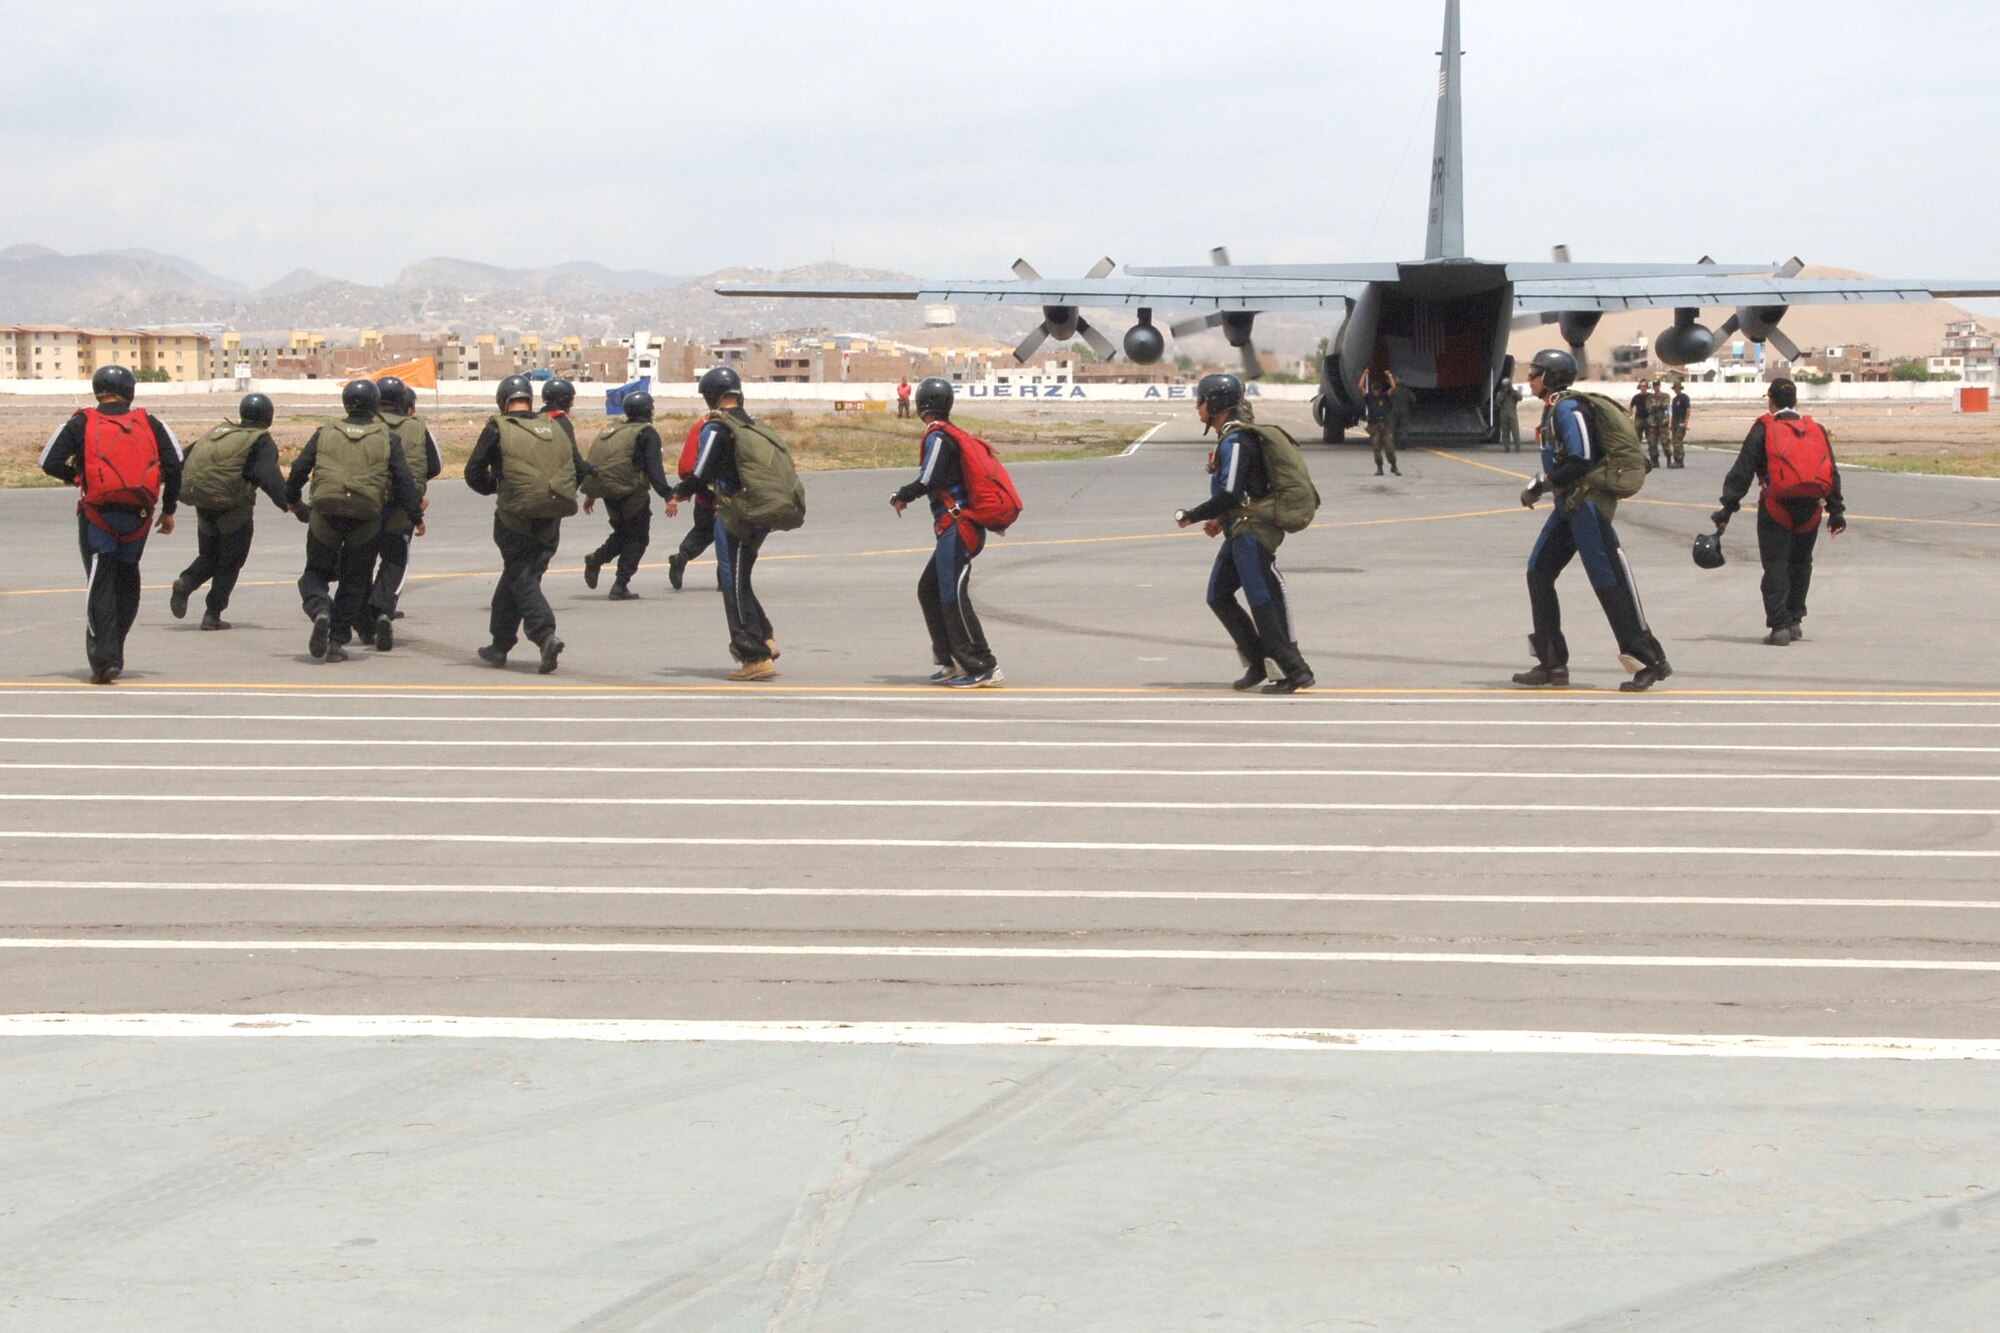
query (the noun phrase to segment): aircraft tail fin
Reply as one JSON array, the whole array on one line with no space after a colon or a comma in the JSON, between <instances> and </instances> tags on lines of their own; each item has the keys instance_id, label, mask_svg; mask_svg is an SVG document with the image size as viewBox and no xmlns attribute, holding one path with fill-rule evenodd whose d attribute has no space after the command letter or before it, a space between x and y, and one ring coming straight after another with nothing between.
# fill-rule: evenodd
<instances>
[{"instance_id":1,"label":"aircraft tail fin","mask_svg":"<svg viewBox=\"0 0 2000 1333\"><path fill-rule=\"evenodd\" d=\"M1459 28L1459 0L1446 0L1430 193L1425 258L1464 258L1461 63Z\"/></svg>"}]
</instances>

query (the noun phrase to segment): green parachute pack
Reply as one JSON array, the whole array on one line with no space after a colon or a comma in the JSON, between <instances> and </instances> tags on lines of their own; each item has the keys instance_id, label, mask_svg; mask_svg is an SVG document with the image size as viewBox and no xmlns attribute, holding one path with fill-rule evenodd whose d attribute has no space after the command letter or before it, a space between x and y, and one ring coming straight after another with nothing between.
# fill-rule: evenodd
<instances>
[{"instance_id":1,"label":"green parachute pack","mask_svg":"<svg viewBox=\"0 0 2000 1333\"><path fill-rule=\"evenodd\" d=\"M587 459L597 471L581 483L582 494L615 502L628 498L646 488L647 480L633 460L638 435L648 426L645 422L621 421L603 429L591 444Z\"/></svg>"},{"instance_id":2,"label":"green parachute pack","mask_svg":"<svg viewBox=\"0 0 2000 1333\"><path fill-rule=\"evenodd\" d=\"M1589 490L1621 500L1637 494L1643 485L1648 470L1643 449L1634 423L1621 406L1607 396L1591 392L1572 390L1563 395L1582 402L1591 415L1591 422L1604 459L1569 490Z\"/></svg>"},{"instance_id":3,"label":"green parachute pack","mask_svg":"<svg viewBox=\"0 0 2000 1333\"><path fill-rule=\"evenodd\" d=\"M181 480L180 498L200 509L223 511L238 509L253 504L256 486L243 476L252 447L265 432L265 427L240 425L226 422L213 429L189 451Z\"/></svg>"},{"instance_id":4,"label":"green parachute pack","mask_svg":"<svg viewBox=\"0 0 2000 1333\"><path fill-rule=\"evenodd\" d=\"M1274 528L1283 533L1297 533L1311 526L1322 500L1298 444L1282 427L1238 419L1225 429L1255 435L1261 442L1266 475L1271 485L1270 493L1243 506L1239 512L1254 524Z\"/></svg>"},{"instance_id":5,"label":"green parachute pack","mask_svg":"<svg viewBox=\"0 0 2000 1333\"><path fill-rule=\"evenodd\" d=\"M717 513L735 537L746 537L752 529L793 530L803 526L806 509L805 491L789 449L772 431L755 422L746 422L718 412L709 418L730 430L734 442L736 466L742 484L739 490L716 496Z\"/></svg>"},{"instance_id":6,"label":"green parachute pack","mask_svg":"<svg viewBox=\"0 0 2000 1333\"><path fill-rule=\"evenodd\" d=\"M574 446L568 433L550 417L500 415L491 419L499 431L500 473L497 507L500 517L518 523L533 523L575 515L578 509L579 480L574 462Z\"/></svg>"},{"instance_id":7,"label":"green parachute pack","mask_svg":"<svg viewBox=\"0 0 2000 1333\"><path fill-rule=\"evenodd\" d=\"M317 432L309 506L314 513L333 518L363 520L379 518L386 506L390 483L389 460L393 438L387 426L376 420L364 426L348 422L330 422Z\"/></svg>"}]
</instances>

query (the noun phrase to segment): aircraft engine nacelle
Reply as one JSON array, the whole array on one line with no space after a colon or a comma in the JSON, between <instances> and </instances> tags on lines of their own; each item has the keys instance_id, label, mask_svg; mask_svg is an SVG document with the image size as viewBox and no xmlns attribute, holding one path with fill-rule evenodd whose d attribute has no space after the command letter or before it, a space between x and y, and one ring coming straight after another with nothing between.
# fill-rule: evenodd
<instances>
[{"instance_id":1,"label":"aircraft engine nacelle","mask_svg":"<svg viewBox=\"0 0 2000 1333\"><path fill-rule=\"evenodd\" d=\"M1585 344L1600 322L1603 311L1564 311L1559 315L1558 326L1565 342L1572 348L1578 348Z\"/></svg>"},{"instance_id":2,"label":"aircraft engine nacelle","mask_svg":"<svg viewBox=\"0 0 2000 1333\"><path fill-rule=\"evenodd\" d=\"M1130 362L1141 365L1152 365L1162 358L1165 348L1165 337L1151 322L1151 310L1142 308L1139 312L1139 322L1126 332L1123 339L1123 349Z\"/></svg>"},{"instance_id":3,"label":"aircraft engine nacelle","mask_svg":"<svg viewBox=\"0 0 2000 1333\"><path fill-rule=\"evenodd\" d=\"M1221 326L1226 340L1230 346L1239 349L1250 346L1255 316L1255 312L1232 312L1224 315Z\"/></svg>"},{"instance_id":4,"label":"aircraft engine nacelle","mask_svg":"<svg viewBox=\"0 0 2000 1333\"><path fill-rule=\"evenodd\" d=\"M1659 334L1654 343L1654 354L1665 364L1683 366L1705 360L1713 353L1717 340L1715 332L1697 322L1699 311L1691 308L1676 308L1674 325Z\"/></svg>"},{"instance_id":5,"label":"aircraft engine nacelle","mask_svg":"<svg viewBox=\"0 0 2000 1333\"><path fill-rule=\"evenodd\" d=\"M1771 339L1777 325L1787 311L1786 305L1759 307L1738 307L1735 316L1736 324L1745 336L1755 342L1761 343Z\"/></svg>"},{"instance_id":6,"label":"aircraft engine nacelle","mask_svg":"<svg viewBox=\"0 0 2000 1333\"><path fill-rule=\"evenodd\" d=\"M1076 336L1080 313L1076 306L1043 306L1042 310L1048 337L1060 342L1070 340Z\"/></svg>"}]
</instances>

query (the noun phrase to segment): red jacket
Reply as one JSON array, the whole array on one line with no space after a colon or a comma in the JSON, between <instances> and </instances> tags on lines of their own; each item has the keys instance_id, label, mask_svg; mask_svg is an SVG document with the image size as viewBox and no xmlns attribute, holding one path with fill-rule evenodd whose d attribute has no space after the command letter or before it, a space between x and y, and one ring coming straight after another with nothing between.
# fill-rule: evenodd
<instances>
[{"instance_id":1,"label":"red jacket","mask_svg":"<svg viewBox=\"0 0 2000 1333\"><path fill-rule=\"evenodd\" d=\"M678 477L684 481L691 479L699 451L698 446L705 420L698 415L688 430L677 464ZM698 508L713 509L714 503L712 496L698 493L693 499Z\"/></svg>"}]
</instances>

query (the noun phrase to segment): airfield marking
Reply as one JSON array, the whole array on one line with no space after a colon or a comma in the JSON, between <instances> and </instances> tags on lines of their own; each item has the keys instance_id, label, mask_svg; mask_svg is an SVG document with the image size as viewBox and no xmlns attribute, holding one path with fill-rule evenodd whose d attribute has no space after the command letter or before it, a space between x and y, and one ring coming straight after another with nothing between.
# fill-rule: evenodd
<instances>
[{"instance_id":1,"label":"airfield marking","mask_svg":"<svg viewBox=\"0 0 2000 1333\"><path fill-rule=\"evenodd\" d=\"M1436 856L1622 856L1786 858L1791 859L2000 860L2000 849L1903 849L1842 847L1603 845L1125 842L1121 841L916 838L757 837L755 847L782 847L957 850L1105 852L1109 853ZM348 846L411 843L514 846L746 847L742 836L413 833L371 833L168 831L18 830L0 830L0 842L64 841L123 841L203 843L335 843Z\"/></svg>"},{"instance_id":2,"label":"airfield marking","mask_svg":"<svg viewBox=\"0 0 2000 1333\"><path fill-rule=\"evenodd\" d=\"M1849 518L1856 522L1982 528L2000 528L2000 521L1938 519L1860 514L1849 510ZM1434 447L1424 447L1415 451L1440 457L1472 467L1496 473L1520 480L1532 480L1532 474L1517 471L1501 466L1486 463ZM1711 507L1704 503L1634 498L1619 501L1624 505L1637 505L1680 508L1694 510L1707 510Z\"/></svg>"},{"instance_id":3,"label":"airfield marking","mask_svg":"<svg viewBox=\"0 0 2000 1333\"><path fill-rule=\"evenodd\" d=\"M1708 895L1476 894L1269 890L1028 889L1017 888L713 886L436 883L99 880L61 879L0 879L0 890L140 891L149 893L350 894L434 896L498 896L718 898L983 900L1189 902L1483 906L1624 907L1710 907L1756 909L2000 911L2000 900L1970 899L1803 897L1732 897Z\"/></svg>"},{"instance_id":4,"label":"airfield marking","mask_svg":"<svg viewBox=\"0 0 2000 1333\"><path fill-rule=\"evenodd\" d=\"M118 746L225 747L500 749L711 749L724 744L735 749L936 749L935 739L730 738L726 740L678 738L536 738L517 740L487 738L321 737L140 737L100 734L75 736L0 736L0 746ZM967 749L1115 750L1426 750L1606 752L1644 751L1769 754L1771 745L1644 741L1620 742L1387 740L1381 741L1292 740L1085 740L964 738L958 745ZM2000 754L2000 746L1890 745L1785 745L1787 754Z\"/></svg>"},{"instance_id":5,"label":"airfield marking","mask_svg":"<svg viewBox=\"0 0 2000 1333\"><path fill-rule=\"evenodd\" d=\"M126 804L205 804L220 800L233 804L290 804L321 801L336 804L644 808L752 808L909 809L915 801L927 809L1168 812L1197 811L1336 813L1503 813L1571 817L1573 810L1543 802L1495 803L1451 802L1230 801L1204 800L1170 801L905 797L895 798L663 796L654 797L352 794L329 795L319 787L288 794L199 792L184 793L91 791L88 799ZM1714 815L1784 815L1844 817L2000 817L2000 808L1962 807L1842 807L1726 805L1592 804L1589 809L1603 813ZM73 792L0 793L0 803L72 804L80 798ZM1650 780L1650 775L1634 775L1637 781Z\"/></svg>"},{"instance_id":6,"label":"airfield marking","mask_svg":"<svg viewBox=\"0 0 2000 1333\"><path fill-rule=\"evenodd\" d=\"M1429 727L1534 729L1589 728L1696 730L1797 729L1797 719L1739 720L1682 719L1575 719L1259 717L1135 717L1021 716L1011 717L919 716L897 715L896 725L933 725L960 729L968 727L1127 727L1202 726L1240 728L1396 728ZM630 715L547 714L537 715L402 713L376 714L338 713L342 723L400 723L484 725L542 725L791 726L808 725L880 727L881 717L848 715L660 714ZM320 722L328 719L327 713L0 712L0 721L185 721L229 723ZM1907 720L1899 718L1881 721L1815 721L1813 730L2000 730L2000 721Z\"/></svg>"},{"instance_id":7,"label":"airfield marking","mask_svg":"<svg viewBox=\"0 0 2000 1333\"><path fill-rule=\"evenodd\" d=\"M2000 960L1776 956L1621 955L1371 951L906 945L736 944L641 941L445 940L219 939L48 936L0 938L0 951L71 951L273 953L298 952L409 953L495 953L787 957L1032 961L1285 963L1619 969L2000 972Z\"/></svg>"},{"instance_id":8,"label":"airfield marking","mask_svg":"<svg viewBox=\"0 0 2000 1333\"><path fill-rule=\"evenodd\" d=\"M1133 455L1156 434L1170 423L1166 420L1162 420L1153 425L1121 452L1117 457L1128 457Z\"/></svg>"},{"instance_id":9,"label":"airfield marking","mask_svg":"<svg viewBox=\"0 0 2000 1333\"><path fill-rule=\"evenodd\" d=\"M0 690L35 694L65 690L106 700L144 691L170 694L196 692L219 698L258 693L292 693L302 698L368 694L393 697L400 691L413 698L629 695L639 697L679 694L720 697L768 695L835 700L851 698L922 699L960 698L967 707L995 707L1009 701L1114 702L1160 698L1221 707L1300 708L1317 699L1329 702L1420 702L1449 699L1542 706L1599 704L1617 707L1663 709L1678 703L1759 703L1790 700L1873 702L1899 700L2000 702L2000 689L1670 688L1641 698L1608 688L1575 688L1559 691L1526 691L1502 685L1418 687L1316 687L1282 701L1246 699L1217 693L1225 687L1209 682L1159 686L1009 685L997 690L946 693L934 684L856 685L757 683L749 687L724 682L655 684L497 683L488 685L348 682L338 683L195 681L147 681L124 677L113 687L90 686L82 677L68 680L0 680Z\"/></svg>"},{"instance_id":10,"label":"airfield marking","mask_svg":"<svg viewBox=\"0 0 2000 1333\"><path fill-rule=\"evenodd\" d=\"M2000 1060L2000 1042L1976 1039L1924 1038L1790 1037L1747 1034L1216 1027L1064 1024L516 1018L428 1015L174 1014L55 1014L0 1014L0 1037L83 1036L117 1038L403 1038L617 1042L781 1043L785 1044L1238 1050L1321 1054L1400 1053L1511 1055L1603 1055L1835 1060Z\"/></svg>"},{"instance_id":11,"label":"airfield marking","mask_svg":"<svg viewBox=\"0 0 2000 1333\"><path fill-rule=\"evenodd\" d=\"M1218 767L1186 769L1035 767L972 767L700 765L541 765L534 769L539 774L932 777L975 776L1294 779L1299 778L1383 778L1495 780L1518 784L1524 779L1737 782L1776 782L1977 783L2000 782L2000 774L1946 774L1787 772L1560 770L1528 769L1506 770ZM484 773L520 776L519 764L155 764L0 761L0 770L32 771L226 773Z\"/></svg>"}]
</instances>

